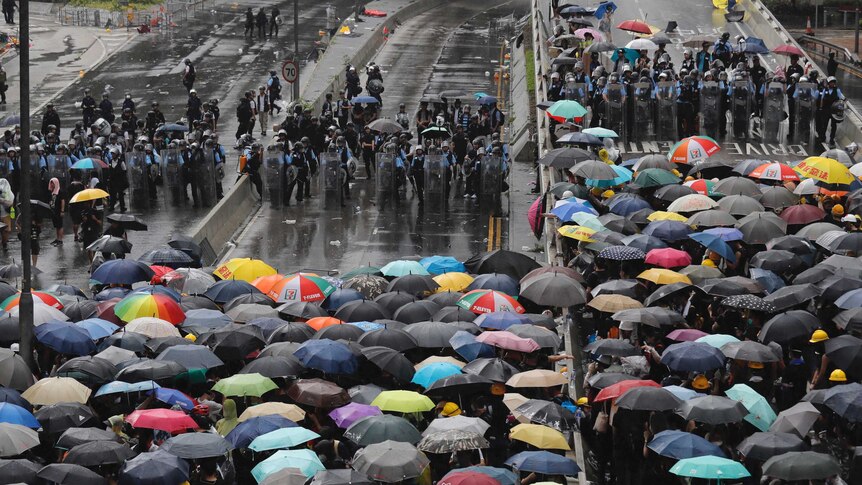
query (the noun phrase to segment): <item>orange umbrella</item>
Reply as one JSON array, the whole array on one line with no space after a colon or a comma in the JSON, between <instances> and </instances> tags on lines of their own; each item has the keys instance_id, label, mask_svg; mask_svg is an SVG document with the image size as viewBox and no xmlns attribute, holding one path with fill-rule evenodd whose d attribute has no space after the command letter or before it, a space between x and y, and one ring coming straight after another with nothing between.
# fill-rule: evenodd
<instances>
[{"instance_id":1,"label":"orange umbrella","mask_svg":"<svg viewBox=\"0 0 862 485\"><path fill-rule=\"evenodd\" d=\"M343 321L333 317L315 317L310 319L306 322L309 326L319 331L323 328L335 325L340 325L344 323Z\"/></svg>"},{"instance_id":2,"label":"orange umbrella","mask_svg":"<svg viewBox=\"0 0 862 485\"><path fill-rule=\"evenodd\" d=\"M277 274L261 276L252 281L251 284L260 290L262 293L267 294L271 290L274 285L286 277L285 276L277 273Z\"/></svg>"},{"instance_id":3,"label":"orange umbrella","mask_svg":"<svg viewBox=\"0 0 862 485\"><path fill-rule=\"evenodd\" d=\"M600 391L594 400L595 402L599 402L611 399L616 399L630 389L637 387L662 387L654 381L650 380L625 380L609 386Z\"/></svg>"}]
</instances>

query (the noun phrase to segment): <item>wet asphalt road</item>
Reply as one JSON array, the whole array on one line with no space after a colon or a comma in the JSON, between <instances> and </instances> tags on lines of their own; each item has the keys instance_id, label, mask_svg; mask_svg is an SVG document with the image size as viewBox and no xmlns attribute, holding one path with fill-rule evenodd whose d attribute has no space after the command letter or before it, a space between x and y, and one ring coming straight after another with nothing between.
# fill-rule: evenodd
<instances>
[{"instance_id":1,"label":"wet asphalt road","mask_svg":"<svg viewBox=\"0 0 862 485\"><path fill-rule=\"evenodd\" d=\"M490 207L462 197L463 187L456 187L446 206L427 197L423 211L409 189L404 200L381 207L377 205L374 182L365 179L365 168L360 165L347 208L322 210L319 196L285 209L273 209L267 202L241 237L231 256L258 257L270 262L281 272L308 270L344 272L364 264L381 265L393 259L443 254L462 259L487 248ZM429 11L403 24L374 61L382 68L386 89L384 96L384 116L393 117L400 103L406 103L408 112L415 112L421 96L456 89L471 95L476 91L496 92L492 78L484 76L486 71L493 72L498 61L502 31L492 28L498 18L513 15L519 17L528 11L528 4L525 0L481 2L459 0ZM501 246L507 246L508 197L504 195L495 215L503 215Z\"/></svg>"},{"instance_id":2,"label":"wet asphalt road","mask_svg":"<svg viewBox=\"0 0 862 485\"><path fill-rule=\"evenodd\" d=\"M253 4L256 12L262 5L268 13L271 5L277 4L285 19L278 39L262 41L243 37L244 4L235 12L226 4L215 5L212 11L198 13L198 17L164 35L150 34L135 42L86 75L81 81L55 100L64 127L70 129L80 117L80 111L74 108L74 103L82 97L84 87L89 87L97 99L103 90L110 89L115 105L115 113L125 91L130 91L138 104L138 116L143 117L149 109L150 100L157 99L169 123L184 116L187 94L181 83L181 62L188 57L195 62L198 74L195 88L203 99L219 98L222 112L219 129L224 145L233 146L236 123L234 113L238 95L262 83L268 76L268 71L280 65L286 51L292 48L292 2L265 1ZM162 200L154 207L143 209L131 207L129 212L137 214L149 224L147 232L130 232L129 237L134 246L129 257L136 258L148 250L166 243L173 234L187 231L196 225L209 211L205 208L194 208L189 204L180 208L170 207ZM42 230L40 255L37 266L43 273L38 280L47 284L60 281L86 288L88 280L88 260L80 244L72 241L71 228L67 220L65 244L58 248L50 246L55 232L47 219ZM319 30L325 28L325 3L300 0L300 51L311 51ZM0 265L20 259L20 244L13 238L8 252L0 255ZM353 0L334 0L328 3L336 6L339 17L346 17L353 6ZM226 191L233 182L236 176L228 172L223 182ZM235 151L228 149L229 160L235 163L238 156Z\"/></svg>"}]
</instances>

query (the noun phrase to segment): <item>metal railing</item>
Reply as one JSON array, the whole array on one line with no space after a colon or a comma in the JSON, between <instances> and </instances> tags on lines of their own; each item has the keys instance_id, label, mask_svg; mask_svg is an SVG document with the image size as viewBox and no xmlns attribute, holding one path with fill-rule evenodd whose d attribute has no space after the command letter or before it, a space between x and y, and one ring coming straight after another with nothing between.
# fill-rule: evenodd
<instances>
[{"instance_id":1,"label":"metal railing","mask_svg":"<svg viewBox=\"0 0 862 485\"><path fill-rule=\"evenodd\" d=\"M835 53L835 57L839 64L852 69L862 72L859 68L862 66L859 56L847 48L827 41L823 39L807 35L801 35L795 39L809 54L820 59L828 59L828 53Z\"/></svg>"},{"instance_id":2,"label":"metal railing","mask_svg":"<svg viewBox=\"0 0 862 485\"><path fill-rule=\"evenodd\" d=\"M212 6L213 0L202 0L192 1L174 0L143 10L136 10L130 9L119 11L70 6L63 6L57 10L58 21L63 25L95 27L100 28L135 28L145 25L154 30L159 29L165 29L176 26L176 22L186 21L200 12L206 11L207 5Z\"/></svg>"}]
</instances>

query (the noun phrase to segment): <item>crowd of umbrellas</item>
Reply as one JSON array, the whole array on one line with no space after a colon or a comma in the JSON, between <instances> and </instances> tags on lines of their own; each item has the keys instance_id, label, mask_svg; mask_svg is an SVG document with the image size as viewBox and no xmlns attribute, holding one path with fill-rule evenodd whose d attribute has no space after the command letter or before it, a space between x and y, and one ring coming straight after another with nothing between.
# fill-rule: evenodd
<instances>
[{"instance_id":1,"label":"crowd of umbrellas","mask_svg":"<svg viewBox=\"0 0 862 485\"><path fill-rule=\"evenodd\" d=\"M80 289L59 283L34 292L34 371L19 352L18 314L20 294L12 285L0 284L0 483L118 483L125 484L242 483L290 484L443 483L490 485L515 485L521 478L560 483L580 472L575 460L564 453L572 448L576 406L560 392L568 382L567 375L551 368L549 359L562 347L555 320L535 300L555 291L547 282L567 278L519 253L496 251L461 262L446 256L394 261L382 267L365 266L338 277L308 273L281 274L264 261L238 258L215 268L188 267L173 257L155 258L160 265L125 259L108 260L91 273L91 298ZM182 249L200 267L200 248L188 241Z\"/></svg>"}]
</instances>

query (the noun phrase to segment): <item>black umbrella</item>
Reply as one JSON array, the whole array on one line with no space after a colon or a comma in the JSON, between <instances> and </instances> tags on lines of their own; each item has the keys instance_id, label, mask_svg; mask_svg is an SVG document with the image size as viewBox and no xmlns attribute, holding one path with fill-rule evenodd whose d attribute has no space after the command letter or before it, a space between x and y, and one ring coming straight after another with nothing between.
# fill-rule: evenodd
<instances>
[{"instance_id":1,"label":"black umbrella","mask_svg":"<svg viewBox=\"0 0 862 485\"><path fill-rule=\"evenodd\" d=\"M789 481L822 480L839 474L841 470L840 465L835 458L827 454L806 451L804 452L790 452L770 458L764 463L762 469L763 475Z\"/></svg>"},{"instance_id":2,"label":"black umbrella","mask_svg":"<svg viewBox=\"0 0 862 485\"><path fill-rule=\"evenodd\" d=\"M575 416L572 412L553 402L536 399L530 399L513 410L514 413L519 414L530 420L530 422L545 425L563 432L572 429L574 425Z\"/></svg>"},{"instance_id":3,"label":"black umbrella","mask_svg":"<svg viewBox=\"0 0 862 485\"><path fill-rule=\"evenodd\" d=\"M772 271L778 274L789 273L795 273L806 264L801 258L794 253L788 250L772 249L774 250L760 251L751 258L749 265L753 267Z\"/></svg>"},{"instance_id":4,"label":"black umbrella","mask_svg":"<svg viewBox=\"0 0 862 485\"><path fill-rule=\"evenodd\" d=\"M457 374L442 378L435 381L426 389L425 394L435 396L449 396L471 394L479 392L487 392L494 381L488 378L473 374Z\"/></svg>"},{"instance_id":5,"label":"black umbrella","mask_svg":"<svg viewBox=\"0 0 862 485\"><path fill-rule=\"evenodd\" d=\"M776 216L776 220L762 214L770 214L765 212L750 214L739 221L736 226L743 235L743 241L749 244L764 244L773 239L779 237L784 236L786 232L786 223Z\"/></svg>"},{"instance_id":6,"label":"black umbrella","mask_svg":"<svg viewBox=\"0 0 862 485\"><path fill-rule=\"evenodd\" d=\"M809 255L814 253L815 249L811 242L805 238L795 235L788 235L769 241L766 245L767 249L771 250L775 249L788 251L801 256Z\"/></svg>"},{"instance_id":7,"label":"black umbrella","mask_svg":"<svg viewBox=\"0 0 862 485\"><path fill-rule=\"evenodd\" d=\"M224 304L239 296L246 294L262 294L259 289L247 282L242 280L221 280L212 285L203 295L218 304Z\"/></svg>"},{"instance_id":8,"label":"black umbrella","mask_svg":"<svg viewBox=\"0 0 862 485\"><path fill-rule=\"evenodd\" d=\"M415 295L426 295L434 292L441 286L429 275L408 274L394 279L388 286L386 292L400 291Z\"/></svg>"},{"instance_id":9,"label":"black umbrella","mask_svg":"<svg viewBox=\"0 0 862 485\"><path fill-rule=\"evenodd\" d=\"M314 329L305 323L299 322L286 322L278 328L269 336L268 343L285 342L290 342L301 343L312 338L315 332Z\"/></svg>"},{"instance_id":10,"label":"black umbrella","mask_svg":"<svg viewBox=\"0 0 862 485\"><path fill-rule=\"evenodd\" d=\"M165 349L156 358L157 361L170 361L175 362L188 369L210 369L224 365L224 362L215 355L212 350L202 345L176 345Z\"/></svg>"},{"instance_id":11,"label":"black umbrella","mask_svg":"<svg viewBox=\"0 0 862 485\"><path fill-rule=\"evenodd\" d=\"M370 347L364 347L361 352L369 361L383 371L391 375L403 383L409 383L413 377L415 370L412 364L401 352L382 346L372 346Z\"/></svg>"},{"instance_id":12,"label":"black umbrella","mask_svg":"<svg viewBox=\"0 0 862 485\"><path fill-rule=\"evenodd\" d=\"M214 433L186 433L170 438L161 445L159 449L185 459L198 459L215 457L219 457L229 452L233 447L229 442L219 435Z\"/></svg>"},{"instance_id":13,"label":"black umbrella","mask_svg":"<svg viewBox=\"0 0 862 485\"><path fill-rule=\"evenodd\" d=\"M433 315L440 310L441 307L435 303L425 300L414 301L401 307L394 312L393 319L399 321L409 324L430 321Z\"/></svg>"},{"instance_id":14,"label":"black umbrella","mask_svg":"<svg viewBox=\"0 0 862 485\"><path fill-rule=\"evenodd\" d=\"M195 261L193 257L181 250L168 247L151 249L137 259L149 265L157 265L169 267L175 269L188 266Z\"/></svg>"},{"instance_id":15,"label":"black umbrella","mask_svg":"<svg viewBox=\"0 0 862 485\"><path fill-rule=\"evenodd\" d=\"M713 425L740 422L749 412L741 402L735 401L726 397L716 396L705 396L691 399L682 403L679 408L679 414L686 419Z\"/></svg>"},{"instance_id":16,"label":"black umbrella","mask_svg":"<svg viewBox=\"0 0 862 485\"><path fill-rule=\"evenodd\" d=\"M344 288L358 290L366 299L372 299L387 291L389 285L389 281L380 276L369 274L360 274L347 279L342 286Z\"/></svg>"},{"instance_id":17,"label":"black umbrella","mask_svg":"<svg viewBox=\"0 0 862 485\"><path fill-rule=\"evenodd\" d=\"M547 348L555 350L559 348L561 344L561 339L555 332L544 327L532 324L516 324L509 327L507 331L523 338L528 338L533 340L543 348Z\"/></svg>"},{"instance_id":18,"label":"black umbrella","mask_svg":"<svg viewBox=\"0 0 862 485\"><path fill-rule=\"evenodd\" d=\"M181 250L193 257L196 261L200 262L202 255L202 250L201 246L188 237L181 235L177 235L167 242L167 246Z\"/></svg>"},{"instance_id":19,"label":"black umbrella","mask_svg":"<svg viewBox=\"0 0 862 485\"><path fill-rule=\"evenodd\" d=\"M494 382L503 383L507 382L511 377L520 372L517 368L499 358L480 358L474 360L463 367L462 372L469 374L474 374L488 379Z\"/></svg>"},{"instance_id":20,"label":"black umbrella","mask_svg":"<svg viewBox=\"0 0 862 485\"><path fill-rule=\"evenodd\" d=\"M222 305L224 313L241 305L249 304L256 305L264 305L273 308L277 307L279 304L267 296L259 292L257 293L246 293L238 295Z\"/></svg>"},{"instance_id":21,"label":"black umbrella","mask_svg":"<svg viewBox=\"0 0 862 485\"><path fill-rule=\"evenodd\" d=\"M147 341L147 336L133 332L119 332L105 338L98 346L98 350L102 351L109 347L114 346L134 352L139 353L143 353L145 350L145 345Z\"/></svg>"},{"instance_id":22,"label":"black umbrella","mask_svg":"<svg viewBox=\"0 0 862 485\"><path fill-rule=\"evenodd\" d=\"M738 295L730 296L722 300L721 304L732 308L745 309L766 313L777 313L777 309L772 304L765 302L762 298L755 295L746 294L744 295Z\"/></svg>"},{"instance_id":23,"label":"black umbrella","mask_svg":"<svg viewBox=\"0 0 862 485\"><path fill-rule=\"evenodd\" d=\"M640 287L640 283L634 279L614 279L598 285L590 292L593 297L604 294L618 294L628 296L633 298L637 298L638 288ZM635 248L629 248L635 250Z\"/></svg>"},{"instance_id":24,"label":"black umbrella","mask_svg":"<svg viewBox=\"0 0 862 485\"><path fill-rule=\"evenodd\" d=\"M36 380L21 356L9 349L0 348L0 385L21 391L25 390L35 383Z\"/></svg>"},{"instance_id":25,"label":"black umbrella","mask_svg":"<svg viewBox=\"0 0 862 485\"><path fill-rule=\"evenodd\" d=\"M675 295L682 295L687 296L688 294L694 287L688 283L683 282L679 282L661 286L644 300L644 306L650 306L668 297Z\"/></svg>"},{"instance_id":26,"label":"black umbrella","mask_svg":"<svg viewBox=\"0 0 862 485\"><path fill-rule=\"evenodd\" d=\"M371 485L372 483L366 475L351 469L343 469L341 470L328 470L317 472L309 485ZM277 485L274 483L270 484L265 480L260 485Z\"/></svg>"},{"instance_id":27,"label":"black umbrella","mask_svg":"<svg viewBox=\"0 0 862 485\"><path fill-rule=\"evenodd\" d=\"M116 464L121 463L134 455L133 451L127 446L123 444L111 441L96 441L75 446L69 451L64 460L64 463L79 465L86 467L91 467L110 464Z\"/></svg>"},{"instance_id":28,"label":"black umbrella","mask_svg":"<svg viewBox=\"0 0 862 485\"><path fill-rule=\"evenodd\" d=\"M182 483L187 482L189 475L189 464L183 459L160 448L154 452L143 453L125 462L120 470L119 479L119 484L126 485L136 485L170 483ZM209 433L190 433L176 437L204 435ZM167 440L166 445L172 440Z\"/></svg>"},{"instance_id":29,"label":"black umbrella","mask_svg":"<svg viewBox=\"0 0 862 485\"><path fill-rule=\"evenodd\" d=\"M275 308L277 309L279 316L289 320L294 318L306 320L317 317L329 316L328 312L315 303L303 301L291 301Z\"/></svg>"},{"instance_id":30,"label":"black umbrella","mask_svg":"<svg viewBox=\"0 0 862 485\"><path fill-rule=\"evenodd\" d=\"M373 301L380 304L390 312L393 313L406 304L417 301L416 296L406 292L397 291L395 292L390 292L384 293L376 297Z\"/></svg>"},{"instance_id":31,"label":"black umbrella","mask_svg":"<svg viewBox=\"0 0 862 485\"><path fill-rule=\"evenodd\" d=\"M445 307L454 306L457 302L464 294L460 292L446 291L442 291L429 296L425 298L427 301L431 301L438 304L445 308Z\"/></svg>"},{"instance_id":32,"label":"black umbrella","mask_svg":"<svg viewBox=\"0 0 862 485\"><path fill-rule=\"evenodd\" d=\"M354 300L344 304L335 312L334 317L346 322L350 322L371 321L379 319L387 319L393 316L382 304L373 301L365 300Z\"/></svg>"},{"instance_id":33,"label":"black umbrella","mask_svg":"<svg viewBox=\"0 0 862 485\"><path fill-rule=\"evenodd\" d=\"M108 253L120 255L130 253L133 245L125 239L108 235L104 235L85 248L89 251Z\"/></svg>"},{"instance_id":34,"label":"black umbrella","mask_svg":"<svg viewBox=\"0 0 862 485\"><path fill-rule=\"evenodd\" d=\"M134 383L149 380L155 380L172 379L182 372L186 372L187 368L177 362L165 360L146 360L129 365L116 374L116 379L126 382Z\"/></svg>"},{"instance_id":35,"label":"black umbrella","mask_svg":"<svg viewBox=\"0 0 862 485\"><path fill-rule=\"evenodd\" d=\"M33 411L33 406L27 400L22 397L20 392L14 389L4 387L0 387L0 403L4 402L17 405L31 412Z\"/></svg>"},{"instance_id":36,"label":"black umbrella","mask_svg":"<svg viewBox=\"0 0 862 485\"><path fill-rule=\"evenodd\" d=\"M737 450L741 453L748 459L760 461L765 461L774 456L781 455L788 452L797 451L804 451L807 447L801 438L791 433L767 432L756 432L748 437L739 444Z\"/></svg>"},{"instance_id":37,"label":"black umbrella","mask_svg":"<svg viewBox=\"0 0 862 485\"><path fill-rule=\"evenodd\" d=\"M20 342L19 327L19 321L18 317L13 316L7 313L0 318L0 345L8 347L12 344Z\"/></svg>"},{"instance_id":38,"label":"black umbrella","mask_svg":"<svg viewBox=\"0 0 862 485\"><path fill-rule=\"evenodd\" d=\"M403 352L416 348L418 344L415 338L403 330L397 329L382 328L364 333L356 342L365 347L380 346Z\"/></svg>"},{"instance_id":39,"label":"black umbrella","mask_svg":"<svg viewBox=\"0 0 862 485\"><path fill-rule=\"evenodd\" d=\"M11 280L19 278L23 275L23 271L21 265L17 263L13 259L11 263L4 265L0 265L0 278L7 279ZM34 276L42 273L36 268L32 268ZM4 288L9 285L4 282L2 286Z\"/></svg>"},{"instance_id":40,"label":"black umbrella","mask_svg":"<svg viewBox=\"0 0 862 485\"><path fill-rule=\"evenodd\" d=\"M67 315L71 321L77 322L83 320L93 317L97 312L98 302L91 300L83 300L85 301L74 302L63 307L63 313Z\"/></svg>"},{"instance_id":41,"label":"black umbrella","mask_svg":"<svg viewBox=\"0 0 862 485\"><path fill-rule=\"evenodd\" d=\"M98 423L99 419L88 405L77 403L57 403L42 407L33 414L41 424L45 433L53 435L57 435L62 433L70 428L82 427Z\"/></svg>"},{"instance_id":42,"label":"black umbrella","mask_svg":"<svg viewBox=\"0 0 862 485\"><path fill-rule=\"evenodd\" d=\"M409 325L405 329L417 342L419 347L424 348L451 348L450 340L455 333L460 330L457 326L449 323L435 322L426 321Z\"/></svg>"},{"instance_id":43,"label":"black umbrella","mask_svg":"<svg viewBox=\"0 0 862 485\"><path fill-rule=\"evenodd\" d=\"M353 342L357 341L364 333L362 329L354 325L345 324L341 325L332 325L321 329L314 334L313 339L320 339L341 340Z\"/></svg>"},{"instance_id":44,"label":"black umbrella","mask_svg":"<svg viewBox=\"0 0 862 485\"><path fill-rule=\"evenodd\" d=\"M101 485L109 483L105 478L83 466L69 463L54 463L41 468L35 476L53 484L72 485L84 484L93 485Z\"/></svg>"},{"instance_id":45,"label":"black umbrella","mask_svg":"<svg viewBox=\"0 0 862 485\"><path fill-rule=\"evenodd\" d=\"M842 276L829 276L815 285L821 290L820 296L822 300L829 302L833 302L843 295L851 291L862 287L862 279L853 278Z\"/></svg>"},{"instance_id":46,"label":"black umbrella","mask_svg":"<svg viewBox=\"0 0 862 485\"><path fill-rule=\"evenodd\" d=\"M780 311L786 310L793 307L810 301L820 296L821 291L817 286L810 284L802 284L798 285L792 285L783 287L764 297L764 301L771 304Z\"/></svg>"},{"instance_id":47,"label":"black umbrella","mask_svg":"<svg viewBox=\"0 0 862 485\"><path fill-rule=\"evenodd\" d=\"M495 273L505 273L517 280L519 280L529 272L540 267L539 263L533 259L521 253L505 250L498 250L488 253L475 255L463 263L470 272L476 274Z\"/></svg>"},{"instance_id":48,"label":"black umbrella","mask_svg":"<svg viewBox=\"0 0 862 485\"><path fill-rule=\"evenodd\" d=\"M283 356L292 357L294 353L299 347L301 343L289 342L276 342L268 345L258 354L258 358L270 356Z\"/></svg>"},{"instance_id":49,"label":"black umbrella","mask_svg":"<svg viewBox=\"0 0 862 485\"><path fill-rule=\"evenodd\" d=\"M112 381L117 370L111 362L97 357L87 356L83 356L70 359L61 365L56 371L55 375L61 377L70 377L75 378L85 384L92 385L100 385Z\"/></svg>"},{"instance_id":50,"label":"black umbrella","mask_svg":"<svg viewBox=\"0 0 862 485\"><path fill-rule=\"evenodd\" d=\"M641 351L630 344L628 341L620 339L601 339L593 342L584 347L585 351L598 355L617 356L622 357L640 355Z\"/></svg>"},{"instance_id":51,"label":"black umbrella","mask_svg":"<svg viewBox=\"0 0 862 485\"><path fill-rule=\"evenodd\" d=\"M695 190L690 187L683 185L675 185L666 185L659 188L655 191L654 196L657 199L664 201L671 202L678 199L678 198L696 193Z\"/></svg>"},{"instance_id":52,"label":"black umbrella","mask_svg":"<svg viewBox=\"0 0 862 485\"><path fill-rule=\"evenodd\" d=\"M680 314L674 311L664 307L647 307L643 308L638 308L623 310L612 315L612 319L623 322L630 322L643 324L658 328L662 326L672 326L685 323L685 318Z\"/></svg>"},{"instance_id":53,"label":"black umbrella","mask_svg":"<svg viewBox=\"0 0 862 485\"><path fill-rule=\"evenodd\" d=\"M626 391L616 400L616 404L623 409L642 411L666 411L675 409L683 402L669 391L663 388L651 387L635 387Z\"/></svg>"},{"instance_id":54,"label":"black umbrella","mask_svg":"<svg viewBox=\"0 0 862 485\"><path fill-rule=\"evenodd\" d=\"M64 431L57 440L56 447L68 450L75 446L89 442L98 441L120 441L119 437L112 431L103 429L88 427L72 427Z\"/></svg>"},{"instance_id":55,"label":"black umbrella","mask_svg":"<svg viewBox=\"0 0 862 485\"><path fill-rule=\"evenodd\" d=\"M775 353L769 346L753 341L741 341L739 342L730 342L723 345L720 349L724 355L731 359L741 360L751 362L759 362L764 363L780 361L780 356Z\"/></svg>"},{"instance_id":56,"label":"black umbrella","mask_svg":"<svg viewBox=\"0 0 862 485\"><path fill-rule=\"evenodd\" d=\"M107 216L106 219L110 222L116 222L124 229L128 231L147 231L148 229L146 224L136 216L131 214L120 214L114 213Z\"/></svg>"},{"instance_id":57,"label":"black umbrella","mask_svg":"<svg viewBox=\"0 0 862 485\"><path fill-rule=\"evenodd\" d=\"M764 343L776 342L783 345L795 339L804 337L809 338L813 331L820 327L819 319L814 315L806 311L800 310L792 310L777 315L766 322L759 333L759 340Z\"/></svg>"},{"instance_id":58,"label":"black umbrella","mask_svg":"<svg viewBox=\"0 0 862 485\"><path fill-rule=\"evenodd\" d=\"M0 483L8 484L17 483L35 483L36 478L36 474L41 468L41 466L31 461L24 459L0 459Z\"/></svg>"},{"instance_id":59,"label":"black umbrella","mask_svg":"<svg viewBox=\"0 0 862 485\"><path fill-rule=\"evenodd\" d=\"M843 311L834 317L833 316L833 321L839 328L848 332L857 332L862 331L862 308L853 308Z\"/></svg>"},{"instance_id":60,"label":"black umbrella","mask_svg":"<svg viewBox=\"0 0 862 485\"><path fill-rule=\"evenodd\" d=\"M301 363L294 356L265 356L256 358L247 364L238 372L239 374L258 373L266 377L273 378L280 377L280 378L297 376L305 370Z\"/></svg>"},{"instance_id":61,"label":"black umbrella","mask_svg":"<svg viewBox=\"0 0 862 485\"><path fill-rule=\"evenodd\" d=\"M442 308L432 316L431 320L434 321L446 322L465 321L471 322L477 318L477 315L470 311L458 306L447 306Z\"/></svg>"},{"instance_id":62,"label":"black umbrella","mask_svg":"<svg viewBox=\"0 0 862 485\"><path fill-rule=\"evenodd\" d=\"M202 295L183 295L180 305L185 312L194 309L202 309L221 310L214 301L207 297Z\"/></svg>"},{"instance_id":63,"label":"black umbrella","mask_svg":"<svg viewBox=\"0 0 862 485\"><path fill-rule=\"evenodd\" d=\"M539 164L548 166L553 168L564 169L569 169L579 162L596 158L591 153L585 150L577 148L558 148L548 151L538 162Z\"/></svg>"},{"instance_id":64,"label":"black umbrella","mask_svg":"<svg viewBox=\"0 0 862 485\"><path fill-rule=\"evenodd\" d=\"M590 377L588 381L589 386L595 389L603 389L616 383L628 380L636 380L639 378L628 374L613 372L601 372Z\"/></svg>"},{"instance_id":65,"label":"black umbrella","mask_svg":"<svg viewBox=\"0 0 862 485\"><path fill-rule=\"evenodd\" d=\"M236 361L244 359L251 352L262 349L266 343L260 328L249 325L232 324L207 334L201 336L199 340L204 345L209 346L218 357L224 361Z\"/></svg>"},{"instance_id":66,"label":"black umbrella","mask_svg":"<svg viewBox=\"0 0 862 485\"><path fill-rule=\"evenodd\" d=\"M839 368L847 372L856 375L862 375L862 339L849 335L841 335L836 337L831 338L825 342L825 348L826 356Z\"/></svg>"},{"instance_id":67,"label":"black umbrella","mask_svg":"<svg viewBox=\"0 0 862 485\"><path fill-rule=\"evenodd\" d=\"M163 337L151 338L146 342L145 347L150 354L157 355L161 353L170 347L179 346L186 346L194 344L191 341L182 337L174 336ZM193 332L201 328L200 327L194 326L188 326L184 324L182 327L184 331L190 331L190 327L194 328ZM203 333L211 329L202 329L197 334Z\"/></svg>"}]
</instances>

